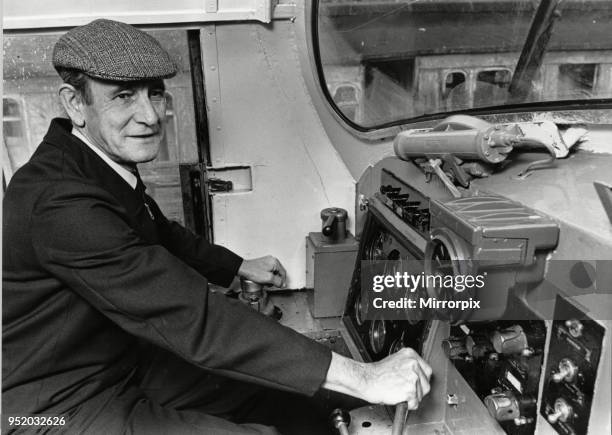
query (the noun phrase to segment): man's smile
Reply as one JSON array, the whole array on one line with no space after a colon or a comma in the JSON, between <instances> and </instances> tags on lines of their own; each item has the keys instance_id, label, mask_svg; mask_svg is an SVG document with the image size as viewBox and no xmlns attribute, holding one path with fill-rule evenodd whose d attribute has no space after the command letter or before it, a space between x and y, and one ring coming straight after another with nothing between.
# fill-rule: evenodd
<instances>
[{"instance_id":1,"label":"man's smile","mask_svg":"<svg viewBox=\"0 0 612 435\"><path fill-rule=\"evenodd\" d=\"M128 135L128 137L137 138L150 138L158 136L162 132L158 131L154 131L156 132L138 134L134 134Z\"/></svg>"}]
</instances>

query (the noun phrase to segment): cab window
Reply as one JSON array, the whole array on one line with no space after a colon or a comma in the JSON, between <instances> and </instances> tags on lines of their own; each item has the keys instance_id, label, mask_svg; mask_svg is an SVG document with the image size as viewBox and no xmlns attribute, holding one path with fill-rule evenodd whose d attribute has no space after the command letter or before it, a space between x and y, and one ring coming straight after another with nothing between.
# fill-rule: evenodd
<instances>
[{"instance_id":1,"label":"cab window","mask_svg":"<svg viewBox=\"0 0 612 435\"><path fill-rule=\"evenodd\" d=\"M328 92L329 102L341 118L356 130L369 131L422 119L438 118L457 111L472 113L484 112L493 107L511 110L551 110L569 102L579 104L585 100L608 99L612 93L612 2L605 0L570 0L547 2L535 0L432 0L424 2L409 0L374 0L366 2L348 2L344 0L314 0L315 9L313 34L318 73L324 92L336 88L338 84L350 80L359 90L359 100L351 106L343 106Z\"/></svg>"}]
</instances>

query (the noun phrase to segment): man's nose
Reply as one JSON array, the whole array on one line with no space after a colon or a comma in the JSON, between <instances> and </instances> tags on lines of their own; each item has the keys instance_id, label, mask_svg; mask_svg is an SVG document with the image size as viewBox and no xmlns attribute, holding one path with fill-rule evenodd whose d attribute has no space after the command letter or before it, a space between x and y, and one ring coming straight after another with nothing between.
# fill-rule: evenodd
<instances>
[{"instance_id":1,"label":"man's nose","mask_svg":"<svg viewBox=\"0 0 612 435\"><path fill-rule=\"evenodd\" d=\"M148 125L155 125L159 123L160 119L163 115L164 107L164 102L160 101L152 101L148 95L140 95L138 99L137 109L135 115L136 121L144 123Z\"/></svg>"}]
</instances>

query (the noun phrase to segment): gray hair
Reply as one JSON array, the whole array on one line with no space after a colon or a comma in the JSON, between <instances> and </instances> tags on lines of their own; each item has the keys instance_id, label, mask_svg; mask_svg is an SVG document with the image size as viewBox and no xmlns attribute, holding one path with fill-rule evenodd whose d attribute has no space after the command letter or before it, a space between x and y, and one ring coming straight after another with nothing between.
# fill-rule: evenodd
<instances>
[{"instance_id":1,"label":"gray hair","mask_svg":"<svg viewBox=\"0 0 612 435\"><path fill-rule=\"evenodd\" d=\"M74 87L77 92L83 99L84 103L88 105L92 103L92 97L90 89L88 83L91 79L88 75L81 71L75 69L65 68L58 68L58 72L63 81L68 84Z\"/></svg>"}]
</instances>

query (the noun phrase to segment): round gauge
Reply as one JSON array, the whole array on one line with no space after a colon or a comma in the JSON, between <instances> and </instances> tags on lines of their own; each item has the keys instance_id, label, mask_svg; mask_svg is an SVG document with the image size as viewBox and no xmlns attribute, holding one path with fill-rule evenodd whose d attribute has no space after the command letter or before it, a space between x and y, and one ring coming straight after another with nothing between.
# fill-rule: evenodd
<instances>
[{"instance_id":1,"label":"round gauge","mask_svg":"<svg viewBox=\"0 0 612 435\"><path fill-rule=\"evenodd\" d=\"M426 248L425 254L424 269L426 277L426 289L428 297L435 298L440 301L447 300L467 300L475 294L473 289L464 288L460 290L454 285L456 277L461 275L465 276L473 273L473 265L470 259L464 242L451 231L439 228L432 231L431 239ZM472 310L436 309L437 313L443 319L457 322L468 317Z\"/></svg>"},{"instance_id":2,"label":"round gauge","mask_svg":"<svg viewBox=\"0 0 612 435\"><path fill-rule=\"evenodd\" d=\"M377 319L372 321L370 325L369 334L370 347L374 353L379 354L383 351L385 345L387 333L387 329L386 324L384 320Z\"/></svg>"},{"instance_id":3,"label":"round gauge","mask_svg":"<svg viewBox=\"0 0 612 435\"><path fill-rule=\"evenodd\" d=\"M385 232L381 231L372 239L368 246L366 250L366 259L374 261L377 260L386 260L387 256L385 252L385 247L389 242L390 236Z\"/></svg>"},{"instance_id":4,"label":"round gauge","mask_svg":"<svg viewBox=\"0 0 612 435\"><path fill-rule=\"evenodd\" d=\"M355 320L358 326L363 326L364 322L363 317L363 308L361 294L362 293L358 293L354 303L354 306Z\"/></svg>"}]
</instances>

